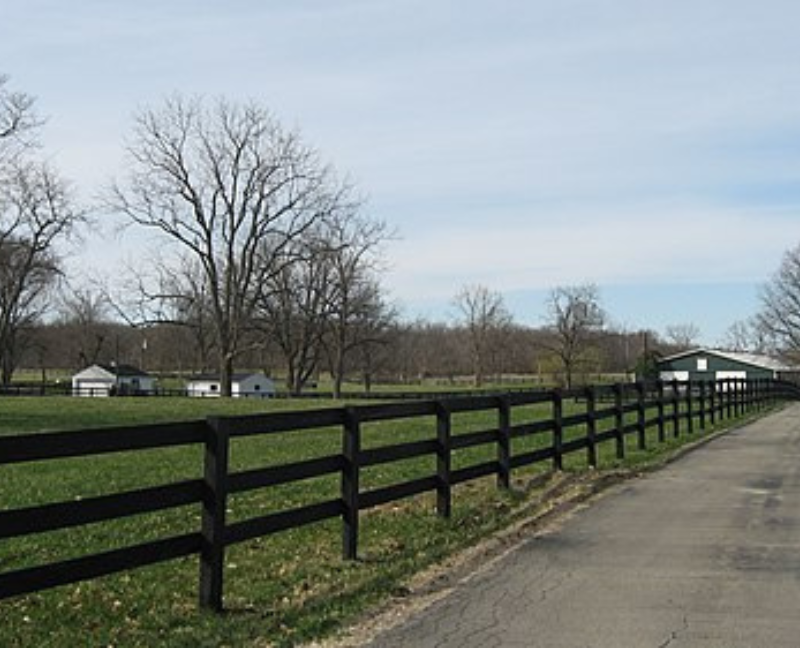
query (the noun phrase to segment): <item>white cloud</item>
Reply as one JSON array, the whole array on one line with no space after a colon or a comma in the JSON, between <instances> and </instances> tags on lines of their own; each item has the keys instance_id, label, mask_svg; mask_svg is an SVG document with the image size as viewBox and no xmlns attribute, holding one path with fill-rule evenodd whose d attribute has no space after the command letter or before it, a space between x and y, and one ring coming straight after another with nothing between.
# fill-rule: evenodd
<instances>
[{"instance_id":1,"label":"white cloud","mask_svg":"<svg viewBox=\"0 0 800 648\"><path fill-rule=\"evenodd\" d=\"M414 302L422 292L434 299L447 300L465 283L482 283L500 291L538 290L588 281L599 284L719 283L753 281L764 277L776 263L789 241L800 241L800 220L793 214L753 214L744 212L655 208L644 206L637 212L584 214L564 213L548 221L539 220L526 224L518 222L512 227L504 227L501 221L473 227L430 228L424 237L415 237L395 244L392 256L395 260L390 282L399 297Z\"/></svg>"},{"instance_id":2,"label":"white cloud","mask_svg":"<svg viewBox=\"0 0 800 648\"><path fill-rule=\"evenodd\" d=\"M390 285L403 300L448 299L465 282L481 282L502 290L522 290L576 282L757 281L800 236L795 214L800 206L800 144L800 75L799 4L785 0L674 0L658 3L636 0L484 1L362 0L278 3L249 0L115 3L93 1L68 5L42 0L5 4L0 29L0 59L17 86L39 96L42 111L52 117L44 135L66 175L74 178L89 196L117 166L132 111L174 90L260 99L290 126L296 124L329 160L359 183L375 214L394 223L405 239L390 248Z\"/></svg>"}]
</instances>

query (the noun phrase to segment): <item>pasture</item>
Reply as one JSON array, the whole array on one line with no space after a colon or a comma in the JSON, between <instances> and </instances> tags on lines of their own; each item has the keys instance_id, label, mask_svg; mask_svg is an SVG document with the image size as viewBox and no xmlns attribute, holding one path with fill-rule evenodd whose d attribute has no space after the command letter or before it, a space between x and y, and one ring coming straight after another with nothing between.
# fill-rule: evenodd
<instances>
[{"instance_id":1,"label":"pasture","mask_svg":"<svg viewBox=\"0 0 800 648\"><path fill-rule=\"evenodd\" d=\"M547 463L515 471L512 490L498 490L492 477L456 486L450 520L435 516L436 494L425 494L379 507L362 514L359 561L342 561L339 521L331 520L230 546L226 555L225 613L219 616L197 610L197 558L188 558L0 601L0 644L29 646L98 645L141 646L245 645L255 642L289 645L326 634L354 617L364 607L401 592L409 576L514 521L535 493L525 487L533 475L549 470ZM76 499L193 478L203 471L200 448L182 447L0 466L3 510ZM203 418L209 415L248 414L278 409L320 408L320 401L240 401L173 399L126 399L17 398L0 400L0 435ZM200 513L196 505L4 541L0 542L0 572L115 548L197 529ZM231 446L231 470L242 470L327 455L341 447L341 430L333 428L236 439ZM339 475L329 475L279 487L243 493L230 498L228 518L236 521L338 495ZM373 422L363 430L363 448L435 437L435 419ZM420 457L372 467L362 474L362 488L371 489L435 473L435 459ZM686 436L657 445L656 430L650 429L646 451L630 447L625 461L618 459L612 442L598 446L600 467L620 469L660 461L666 451L686 441ZM486 411L453 415L453 433L465 434L493 427L498 419ZM454 468L495 458L494 447L479 446L454 453ZM513 423L544 419L552 415L547 403L515 409ZM584 452L565 457L565 470L582 470L587 466ZM540 437L515 439L515 454L542 446ZM566 401L564 416L583 410L583 404Z\"/></svg>"}]
</instances>

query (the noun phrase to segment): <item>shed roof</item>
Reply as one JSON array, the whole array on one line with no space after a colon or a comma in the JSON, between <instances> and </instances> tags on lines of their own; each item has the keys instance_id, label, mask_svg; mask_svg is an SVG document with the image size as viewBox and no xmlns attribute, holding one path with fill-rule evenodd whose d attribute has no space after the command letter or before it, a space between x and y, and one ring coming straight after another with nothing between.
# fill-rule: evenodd
<instances>
[{"instance_id":1,"label":"shed roof","mask_svg":"<svg viewBox=\"0 0 800 648\"><path fill-rule=\"evenodd\" d=\"M101 372L111 377L150 377L146 372L132 365L124 364L95 364L85 368L76 374L77 378L86 375L94 375Z\"/></svg>"},{"instance_id":2,"label":"shed roof","mask_svg":"<svg viewBox=\"0 0 800 648\"><path fill-rule=\"evenodd\" d=\"M148 373L132 365L126 364L101 364L100 367L111 374L118 376L149 376Z\"/></svg>"},{"instance_id":3,"label":"shed roof","mask_svg":"<svg viewBox=\"0 0 800 648\"><path fill-rule=\"evenodd\" d=\"M241 382L253 377L262 377L268 380L272 380L265 375L265 374L257 372L252 373L234 373L231 377L232 382ZM201 381L206 382L220 381L221 379L220 374L199 374L189 378L189 382L197 382Z\"/></svg>"}]
</instances>

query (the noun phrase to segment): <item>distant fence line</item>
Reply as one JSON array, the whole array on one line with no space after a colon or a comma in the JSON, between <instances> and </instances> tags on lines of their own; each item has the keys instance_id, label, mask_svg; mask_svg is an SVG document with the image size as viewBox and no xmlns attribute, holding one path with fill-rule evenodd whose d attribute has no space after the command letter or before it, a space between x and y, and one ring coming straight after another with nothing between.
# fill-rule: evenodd
<instances>
[{"instance_id":1,"label":"distant fence line","mask_svg":"<svg viewBox=\"0 0 800 648\"><path fill-rule=\"evenodd\" d=\"M186 398L220 398L220 392L182 389L160 389L145 390L128 388L117 393L111 392L106 387L92 387L74 388L69 383L59 384L31 384L0 385L0 396L40 397L53 396L143 398L147 397ZM378 390L366 392L354 391L344 391L341 397L354 400L416 400L459 397L482 396L489 394L528 392L543 392L547 390L539 387L505 387L493 389L462 389L427 391L384 391ZM272 393L257 391L236 393L233 397L256 399L312 399L327 400L334 399L334 392L317 390L298 393L279 391Z\"/></svg>"},{"instance_id":2,"label":"distant fence line","mask_svg":"<svg viewBox=\"0 0 800 648\"><path fill-rule=\"evenodd\" d=\"M509 489L513 470L548 461L554 471L563 469L564 458L571 453L584 452L589 466L598 466L598 445L613 441L617 458L625 458L627 436L635 435L637 448L646 449L647 429L656 427L658 442L760 409L782 400L800 398L798 386L776 380L727 380L715 382L669 382L621 384L568 391L525 392L368 405L234 417L218 417L190 422L0 437L0 465L178 446L203 446L204 472L196 478L155 487L26 508L0 511L0 540L112 520L187 505L200 505L203 514L197 531L69 560L0 573L0 599L193 555L200 555L199 605L218 611L223 609L224 553L229 545L332 518L341 518L342 556L353 560L358 553L360 511L426 492L436 492L436 513L445 519L450 516L454 485L494 474L499 488ZM329 427L342 430L341 450L334 454L239 472L229 471L229 451L232 438L283 433ZM330 474L340 474L340 491L337 497L233 523L226 522L227 499L232 494L282 485ZM365 448L361 447L362 426L372 422L424 418L435 424L430 439ZM365 491L360 488L360 472L365 468L423 456L436 457L436 471L425 477ZM486 430L453 434L452 416L461 412L496 412L496 426ZM453 451L480 446L495 446L497 458L452 469ZM512 412L518 407L548 403L551 416L512 424ZM512 453L512 438L540 437L542 444L524 452ZM575 399L582 412L564 414L564 399Z\"/></svg>"}]
</instances>

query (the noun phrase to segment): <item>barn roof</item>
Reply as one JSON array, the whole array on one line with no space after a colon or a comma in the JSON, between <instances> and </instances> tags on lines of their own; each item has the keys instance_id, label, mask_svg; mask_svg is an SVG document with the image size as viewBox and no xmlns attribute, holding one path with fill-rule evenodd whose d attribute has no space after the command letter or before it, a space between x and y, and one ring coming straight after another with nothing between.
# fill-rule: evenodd
<instances>
[{"instance_id":1,"label":"barn roof","mask_svg":"<svg viewBox=\"0 0 800 648\"><path fill-rule=\"evenodd\" d=\"M748 365L773 371L787 371L795 369L782 361L773 357L762 354L747 352L740 352L728 351L706 348L697 348L662 358L658 363L665 363L684 358L699 355L712 355L732 361Z\"/></svg>"}]
</instances>

